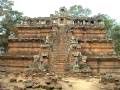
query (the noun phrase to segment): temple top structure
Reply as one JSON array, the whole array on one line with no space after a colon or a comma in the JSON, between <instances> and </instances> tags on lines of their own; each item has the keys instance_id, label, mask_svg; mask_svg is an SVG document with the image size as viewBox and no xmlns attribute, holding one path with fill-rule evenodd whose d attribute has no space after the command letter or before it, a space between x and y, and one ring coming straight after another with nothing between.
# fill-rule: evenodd
<instances>
[{"instance_id":1,"label":"temple top structure","mask_svg":"<svg viewBox=\"0 0 120 90\"><path fill-rule=\"evenodd\" d=\"M70 16L66 8L64 7L62 7L58 10L60 11L55 11L55 14L50 14L50 17L41 17L33 18L27 17L23 17L20 24L17 26L32 26L37 25L35 26L44 25L59 25L57 26L62 25L81 25L79 26L88 25L103 26L104 26L104 23L101 17L100 16L88 17L83 16L75 17L77 16L73 17L75 16Z\"/></svg>"}]
</instances>

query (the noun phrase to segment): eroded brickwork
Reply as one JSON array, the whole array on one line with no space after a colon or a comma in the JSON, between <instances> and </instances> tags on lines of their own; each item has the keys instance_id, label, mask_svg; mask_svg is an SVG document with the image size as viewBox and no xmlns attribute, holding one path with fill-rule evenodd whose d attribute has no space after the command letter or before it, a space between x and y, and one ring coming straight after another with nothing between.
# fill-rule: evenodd
<instances>
[{"instance_id":1,"label":"eroded brickwork","mask_svg":"<svg viewBox=\"0 0 120 90\"><path fill-rule=\"evenodd\" d=\"M119 69L120 69L119 64L120 64L119 59L116 55L114 51L114 45L111 39L107 39L106 34L106 29L102 20L100 16L90 17L71 17L66 14L64 10L61 15L61 10L59 13L55 15L51 15L50 17L30 18L26 17L21 21L21 24L17 25L17 33L9 36L8 52L4 55L0 55L0 65L3 66L7 67L14 70L17 69L24 69L34 62L34 55L38 55L40 57L39 59L43 61L47 61L48 69L49 67L49 72L62 73L62 74L68 72L74 72L74 68L76 64L77 66L77 73L81 73L83 71L79 68L81 67L80 65L87 65L92 71L92 73L96 74L104 72L120 72Z\"/></svg>"}]
</instances>

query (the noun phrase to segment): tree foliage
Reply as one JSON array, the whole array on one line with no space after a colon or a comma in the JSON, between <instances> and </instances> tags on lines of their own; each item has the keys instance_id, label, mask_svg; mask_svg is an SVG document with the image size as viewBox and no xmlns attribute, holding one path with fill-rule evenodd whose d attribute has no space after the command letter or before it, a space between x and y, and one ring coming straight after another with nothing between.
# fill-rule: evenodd
<instances>
[{"instance_id":1,"label":"tree foliage","mask_svg":"<svg viewBox=\"0 0 120 90\"><path fill-rule=\"evenodd\" d=\"M112 38L114 42L115 48L116 53L119 55L120 55L120 24L117 23L115 19L113 19L109 16L104 14L99 14L102 16L105 26L107 30L107 36L108 38Z\"/></svg>"},{"instance_id":2,"label":"tree foliage","mask_svg":"<svg viewBox=\"0 0 120 90\"><path fill-rule=\"evenodd\" d=\"M107 36L108 38L112 38L112 32L113 28L116 24L116 23L115 19L113 19L109 16L105 14L99 14L97 15L101 16L102 19L106 28L107 32Z\"/></svg>"},{"instance_id":3,"label":"tree foliage","mask_svg":"<svg viewBox=\"0 0 120 90\"><path fill-rule=\"evenodd\" d=\"M18 10L13 10L12 7L14 4L12 1L6 0L0 0L0 14L3 18L4 17L1 23L3 27L7 29L9 32L9 30L13 30L13 27L14 29L17 22L18 24L22 16L22 13L17 11Z\"/></svg>"},{"instance_id":4,"label":"tree foliage","mask_svg":"<svg viewBox=\"0 0 120 90\"><path fill-rule=\"evenodd\" d=\"M75 5L71 6L69 10L68 10L70 15L73 16L87 16L91 14L91 10L88 8L84 8L80 5Z\"/></svg>"},{"instance_id":5,"label":"tree foliage","mask_svg":"<svg viewBox=\"0 0 120 90\"><path fill-rule=\"evenodd\" d=\"M120 24L116 24L116 26L115 24L112 30L112 37L115 43L115 50L119 56L120 54Z\"/></svg>"},{"instance_id":6,"label":"tree foliage","mask_svg":"<svg viewBox=\"0 0 120 90\"><path fill-rule=\"evenodd\" d=\"M10 31L13 30L15 30L15 25L20 22L21 16L22 14L20 12L16 11L9 11L8 13L2 21L1 23L3 27Z\"/></svg>"},{"instance_id":7,"label":"tree foliage","mask_svg":"<svg viewBox=\"0 0 120 90\"><path fill-rule=\"evenodd\" d=\"M22 13L12 9L12 6L15 4L11 1L7 0L0 0L0 18L3 18L1 22L0 23L0 47L8 48L7 47L7 45L8 37L10 33L10 31L12 31L16 30L15 27L16 24L19 23L22 16ZM6 33L4 34L1 33L4 32L6 31Z\"/></svg>"}]
</instances>

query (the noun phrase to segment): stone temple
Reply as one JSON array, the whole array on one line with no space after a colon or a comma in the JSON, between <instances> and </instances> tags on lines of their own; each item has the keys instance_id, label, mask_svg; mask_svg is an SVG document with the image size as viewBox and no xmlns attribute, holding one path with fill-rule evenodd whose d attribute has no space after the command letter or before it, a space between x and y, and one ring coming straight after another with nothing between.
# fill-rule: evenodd
<instances>
[{"instance_id":1,"label":"stone temple","mask_svg":"<svg viewBox=\"0 0 120 90\"><path fill-rule=\"evenodd\" d=\"M41 71L46 72L53 72L57 74L67 74L72 73L76 74L81 73L91 73L95 75L98 74L106 72L119 73L120 73L120 60L118 56L116 54L114 50L114 44L112 40L113 39L108 39L106 35L106 28L100 16L88 17L78 17L68 16L66 8L62 7L58 12L55 12L55 14L51 14L50 17L42 17L34 18L24 17L20 24L16 25L17 31L16 29L16 33L12 32L11 33L8 40L8 45L7 52L3 54L3 52L0 56L0 66L1 66L13 71L20 70L24 70L30 67L34 66L40 69Z\"/></svg>"}]
</instances>

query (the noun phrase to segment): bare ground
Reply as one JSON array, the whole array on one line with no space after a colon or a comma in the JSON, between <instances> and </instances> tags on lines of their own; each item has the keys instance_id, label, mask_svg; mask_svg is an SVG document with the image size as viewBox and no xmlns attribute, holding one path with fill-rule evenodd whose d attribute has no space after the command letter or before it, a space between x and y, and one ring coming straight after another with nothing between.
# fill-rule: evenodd
<instances>
[{"instance_id":1,"label":"bare ground","mask_svg":"<svg viewBox=\"0 0 120 90\"><path fill-rule=\"evenodd\" d=\"M65 87L67 88L64 88L64 90L100 90L100 88L99 79L93 78L89 79L85 79L71 78L64 78L63 81L68 81L70 85L71 83L72 87L70 88Z\"/></svg>"},{"instance_id":2,"label":"bare ground","mask_svg":"<svg viewBox=\"0 0 120 90\"><path fill-rule=\"evenodd\" d=\"M66 77L68 78L63 78L62 81L60 81L61 86L62 84L63 90L102 90L100 88L99 79L95 78L80 79L78 78ZM11 86L12 85L13 86L15 84L15 86L22 86L22 83L10 83L9 82L7 78L2 79L2 81L6 83L7 83ZM42 82L42 79L39 79L40 82ZM45 89L41 89L39 90L43 90ZM12 88L11 90L13 90ZM30 90L32 90L31 88Z\"/></svg>"}]
</instances>

